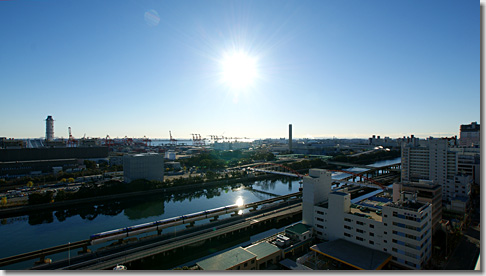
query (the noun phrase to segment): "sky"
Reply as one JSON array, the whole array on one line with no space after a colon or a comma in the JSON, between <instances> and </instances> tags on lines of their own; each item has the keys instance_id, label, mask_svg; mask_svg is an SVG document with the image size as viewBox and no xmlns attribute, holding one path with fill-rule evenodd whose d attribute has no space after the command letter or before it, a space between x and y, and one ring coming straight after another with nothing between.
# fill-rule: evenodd
<instances>
[{"instance_id":1,"label":"sky","mask_svg":"<svg viewBox=\"0 0 486 276\"><path fill-rule=\"evenodd\" d=\"M288 125L293 124L293 138L367 138L374 134L394 138L413 135L423 138L459 135L459 125L480 122L480 8L478 1L443 0L439 1L279 0L252 1L210 0L165 0L77 0L41 1L11 0L0 3L0 137L17 138L45 138L45 120L49 114L55 119L54 136L67 138L70 126L74 137L132 137L169 138L169 130L176 139L190 138L194 132L207 139L211 135L257 138L288 138Z\"/></svg>"}]
</instances>

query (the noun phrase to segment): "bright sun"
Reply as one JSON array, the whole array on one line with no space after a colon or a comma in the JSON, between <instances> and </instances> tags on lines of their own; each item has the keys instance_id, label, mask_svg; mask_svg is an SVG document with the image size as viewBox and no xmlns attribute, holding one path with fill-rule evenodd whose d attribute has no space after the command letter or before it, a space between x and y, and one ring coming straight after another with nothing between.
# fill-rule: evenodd
<instances>
[{"instance_id":1,"label":"bright sun","mask_svg":"<svg viewBox=\"0 0 486 276\"><path fill-rule=\"evenodd\" d=\"M236 52L236 53L225 55L225 56L222 62L222 72L223 82L227 83L230 87L235 88L244 88L249 85L253 83L257 75L257 66L256 59L242 52Z\"/></svg>"}]
</instances>

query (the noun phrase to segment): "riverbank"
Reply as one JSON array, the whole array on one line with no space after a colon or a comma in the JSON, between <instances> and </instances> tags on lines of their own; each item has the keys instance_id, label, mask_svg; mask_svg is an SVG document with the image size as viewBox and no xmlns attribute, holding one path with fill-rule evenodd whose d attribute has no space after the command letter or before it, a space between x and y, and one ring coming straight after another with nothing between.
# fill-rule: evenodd
<instances>
[{"instance_id":1,"label":"riverbank","mask_svg":"<svg viewBox=\"0 0 486 276\"><path fill-rule=\"evenodd\" d=\"M150 190L117 194L106 196L101 196L81 199L77 199L41 204L17 206L0 209L0 218L5 218L30 214L34 212L45 211L49 211L61 208L72 207L78 205L98 203L122 199L127 198L131 198L157 194L174 192L195 189L201 189L223 185L228 185L246 182L250 182L267 179L275 179L282 176L270 175L265 175L235 179L221 180L216 181L170 187L159 189Z\"/></svg>"}]
</instances>

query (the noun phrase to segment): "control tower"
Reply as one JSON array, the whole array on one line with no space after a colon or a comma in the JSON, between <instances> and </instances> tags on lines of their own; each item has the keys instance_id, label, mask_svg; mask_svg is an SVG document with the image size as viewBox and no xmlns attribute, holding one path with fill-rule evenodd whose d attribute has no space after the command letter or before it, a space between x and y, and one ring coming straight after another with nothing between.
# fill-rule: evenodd
<instances>
[{"instance_id":1,"label":"control tower","mask_svg":"<svg viewBox=\"0 0 486 276\"><path fill-rule=\"evenodd\" d=\"M46 141L52 141L54 138L54 120L51 115L49 115L46 120Z\"/></svg>"}]
</instances>

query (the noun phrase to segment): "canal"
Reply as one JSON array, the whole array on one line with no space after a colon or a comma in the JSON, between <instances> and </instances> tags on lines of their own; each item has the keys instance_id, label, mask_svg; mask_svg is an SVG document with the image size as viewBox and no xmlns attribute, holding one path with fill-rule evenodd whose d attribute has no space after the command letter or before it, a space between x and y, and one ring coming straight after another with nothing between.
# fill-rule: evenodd
<instances>
[{"instance_id":1,"label":"canal","mask_svg":"<svg viewBox=\"0 0 486 276\"><path fill-rule=\"evenodd\" d=\"M51 211L39 212L35 214L3 219L0 220L0 235L2 239L2 249L0 253L1 258L72 242L88 239L91 234L97 233L144 223L183 215L237 203L247 203L259 201L273 197L269 194L282 195L298 192L300 185L297 179L283 178L276 180L265 180L241 183L192 191L182 191L171 194L162 194L112 201L101 204L89 204ZM32 260L0 268L5 270L18 269L26 269L32 267ZM400 162L400 158L384 161L370 165L379 166ZM55 260L69 257L66 251L49 257ZM182 225L164 230L177 232L186 227ZM333 178L338 179L348 176L344 174L334 173ZM101 244L89 248L95 250L108 244ZM349 168L350 171L357 172L365 170L358 168ZM77 254L77 250L72 250L71 254ZM208 221L200 221L195 224L205 223ZM151 235L155 233L148 233L144 235Z\"/></svg>"}]
</instances>

